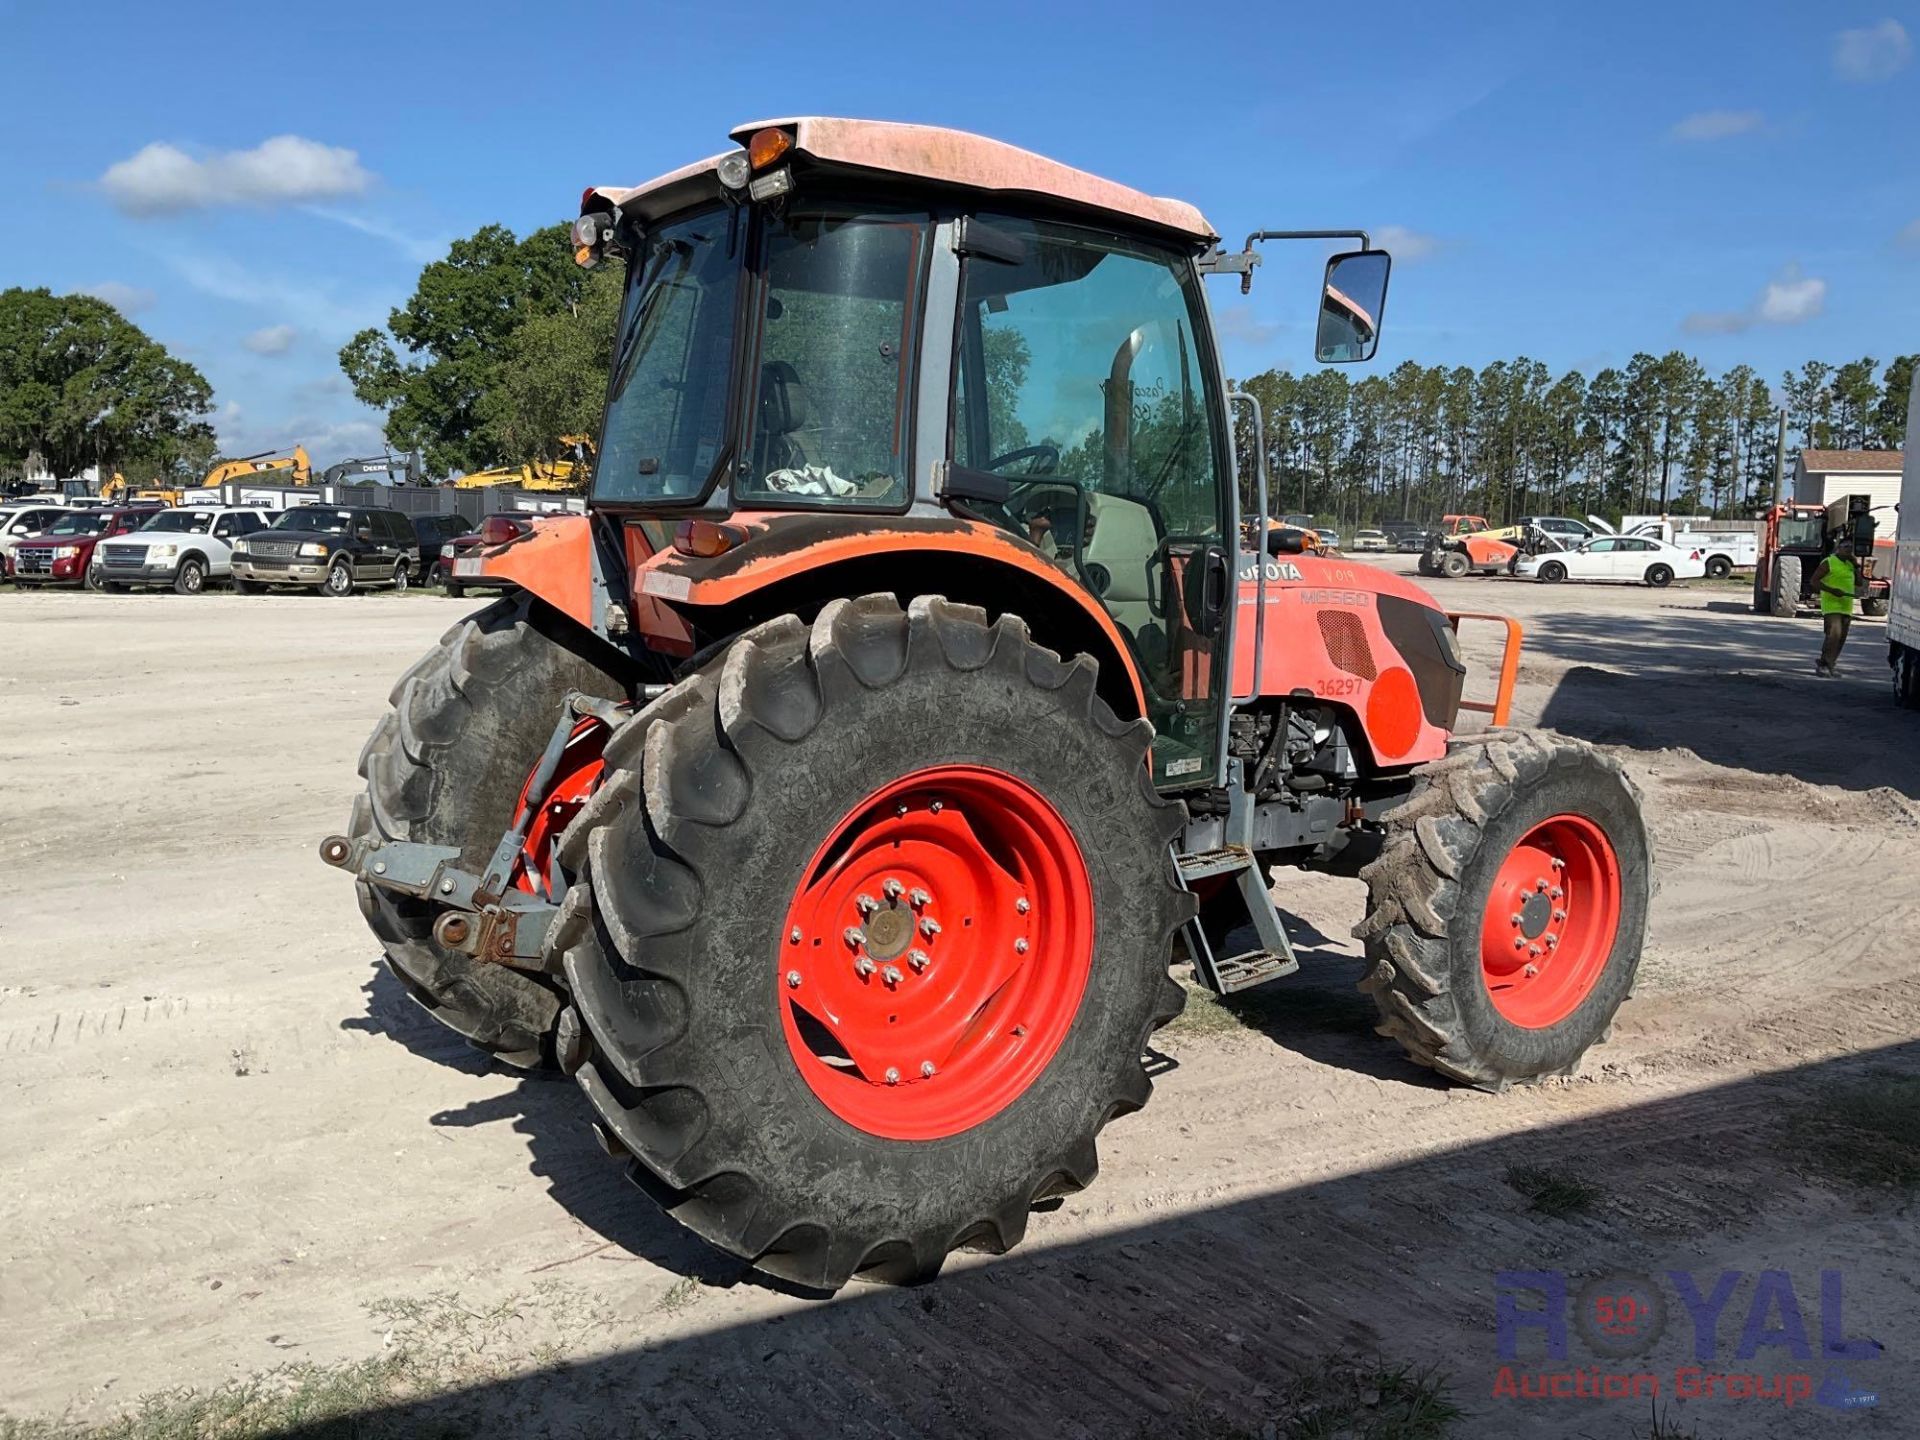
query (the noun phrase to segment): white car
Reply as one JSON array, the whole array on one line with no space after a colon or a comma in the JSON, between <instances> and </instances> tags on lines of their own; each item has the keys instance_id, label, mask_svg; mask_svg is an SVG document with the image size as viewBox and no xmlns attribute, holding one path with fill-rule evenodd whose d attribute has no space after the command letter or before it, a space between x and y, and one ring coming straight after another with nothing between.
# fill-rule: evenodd
<instances>
[{"instance_id":1,"label":"white car","mask_svg":"<svg viewBox=\"0 0 1920 1440\"><path fill-rule=\"evenodd\" d=\"M64 503L36 499L28 501L14 501L0 504L0 557L10 557L21 540L42 532L72 508Z\"/></svg>"},{"instance_id":2,"label":"white car","mask_svg":"<svg viewBox=\"0 0 1920 1440\"><path fill-rule=\"evenodd\" d=\"M1385 532L1373 529L1362 529L1355 532L1351 547L1354 552L1384 552L1393 549L1393 542Z\"/></svg>"},{"instance_id":3,"label":"white car","mask_svg":"<svg viewBox=\"0 0 1920 1440\"><path fill-rule=\"evenodd\" d=\"M232 543L240 537L266 527L267 518L256 509L192 506L159 511L137 531L100 542L96 562L104 590L119 593L136 586L167 586L182 594L199 594L210 581L231 578Z\"/></svg>"},{"instance_id":4,"label":"white car","mask_svg":"<svg viewBox=\"0 0 1920 1440\"><path fill-rule=\"evenodd\" d=\"M1628 581L1663 587L1675 579L1704 578L1708 569L1700 550L1671 545L1645 536L1598 536L1575 549L1521 557L1514 572L1550 583L1567 579Z\"/></svg>"}]
</instances>

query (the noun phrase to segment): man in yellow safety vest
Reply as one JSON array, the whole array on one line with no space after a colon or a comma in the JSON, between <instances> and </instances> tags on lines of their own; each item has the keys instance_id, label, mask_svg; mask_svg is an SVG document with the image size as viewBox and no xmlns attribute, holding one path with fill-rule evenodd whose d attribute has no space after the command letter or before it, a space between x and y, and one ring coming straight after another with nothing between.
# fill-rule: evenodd
<instances>
[{"instance_id":1,"label":"man in yellow safety vest","mask_svg":"<svg viewBox=\"0 0 1920 1440\"><path fill-rule=\"evenodd\" d=\"M1836 542L1833 553L1821 561L1813 576L1813 585L1818 596L1823 622L1823 643L1815 667L1816 675L1830 678L1837 675L1837 662L1850 630L1854 600L1860 589L1859 570L1854 558L1854 548L1850 537L1842 536Z\"/></svg>"}]
</instances>

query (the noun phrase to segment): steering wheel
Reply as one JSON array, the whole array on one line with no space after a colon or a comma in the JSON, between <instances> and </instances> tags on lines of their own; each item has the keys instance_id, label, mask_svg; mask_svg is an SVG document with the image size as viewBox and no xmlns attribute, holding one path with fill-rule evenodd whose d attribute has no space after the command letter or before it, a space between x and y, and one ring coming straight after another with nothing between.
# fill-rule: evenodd
<instances>
[{"instance_id":1,"label":"steering wheel","mask_svg":"<svg viewBox=\"0 0 1920 1440\"><path fill-rule=\"evenodd\" d=\"M998 473L1003 467L1024 459L1045 457L1045 468L1030 470L1027 474L1035 477L1051 475L1057 471L1060 459L1060 452L1057 446L1045 443L1017 448L995 457L978 468L987 473Z\"/></svg>"}]
</instances>

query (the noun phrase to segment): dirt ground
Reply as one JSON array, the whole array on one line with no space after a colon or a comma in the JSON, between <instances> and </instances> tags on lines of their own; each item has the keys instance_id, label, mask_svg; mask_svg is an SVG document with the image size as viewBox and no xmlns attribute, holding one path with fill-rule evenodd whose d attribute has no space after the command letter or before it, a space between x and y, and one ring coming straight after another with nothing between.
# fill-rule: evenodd
<instances>
[{"instance_id":1,"label":"dirt ground","mask_svg":"<svg viewBox=\"0 0 1920 1440\"><path fill-rule=\"evenodd\" d=\"M1474 1436L1626 1436L1650 1423L1650 1400L1504 1397L1500 1370L1651 1372L1673 1417L1701 1435L1913 1434L1920 1321L1912 1177L1863 1186L1846 1172L1845 1101L1920 1076L1920 718L1891 709L1880 624L1857 623L1841 680L1814 679L1815 624L1752 617L1738 588L1664 590L1435 581L1447 604L1514 612L1529 626L1516 718L1608 745L1644 788L1659 883L1638 991L1577 1078L1495 1097L1441 1086L1370 1031L1370 1005L1355 993L1359 881L1282 875L1304 972L1224 1005L1202 1000L1160 1038L1154 1102L1105 1132L1099 1183L1034 1221L1026 1246L1007 1258L961 1257L937 1284L908 1291L855 1286L828 1302L766 1287L656 1215L595 1147L574 1087L494 1068L416 1010L382 971L347 884L314 851L348 816L357 752L397 675L469 605L433 597L121 597L0 594L0 853L10 885L0 942L0 1415L102 1419L168 1386L206 1387L291 1362L352 1362L428 1336L464 1366L466 1426L501 1435L1261 1434L1293 1375L1331 1354L1440 1369ZM1651 1285L1669 1309L1636 1359L1547 1361L1535 1326L1511 1362L1498 1353L1501 1273L1563 1274L1570 1294ZM1677 1365L1715 1373L1808 1374L1850 1409L1739 1396L1673 1400ZM1676 1270L1734 1287L1700 1358ZM1738 1343L1795 1327L1766 1271L1784 1272L1814 1353ZM448 1401L423 1399L386 1416L403 1430L443 1421ZM1853 1360L1822 1359L1822 1271L1828 1271L1826 1333L1856 1342ZM1528 1200L1526 1170L1546 1171L1576 1198Z\"/></svg>"}]
</instances>

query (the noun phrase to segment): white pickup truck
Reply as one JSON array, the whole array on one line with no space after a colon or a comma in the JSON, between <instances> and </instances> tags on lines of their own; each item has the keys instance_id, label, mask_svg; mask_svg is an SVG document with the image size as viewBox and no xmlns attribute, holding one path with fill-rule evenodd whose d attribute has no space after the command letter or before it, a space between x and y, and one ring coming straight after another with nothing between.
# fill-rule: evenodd
<instances>
[{"instance_id":1,"label":"white pickup truck","mask_svg":"<svg viewBox=\"0 0 1920 1440\"><path fill-rule=\"evenodd\" d=\"M1658 539L1683 549L1698 550L1706 564L1708 579L1726 579L1737 568L1753 569L1758 563L1759 537L1751 532L1704 530L1677 526L1670 520L1630 516L1625 519L1620 533Z\"/></svg>"},{"instance_id":2,"label":"white pickup truck","mask_svg":"<svg viewBox=\"0 0 1920 1440\"><path fill-rule=\"evenodd\" d=\"M134 587L167 586L182 594L201 594L210 580L225 580L231 577L232 541L266 526L269 520L259 510L195 505L162 510L135 532L99 542L97 563L103 590L121 594Z\"/></svg>"},{"instance_id":3,"label":"white pickup truck","mask_svg":"<svg viewBox=\"0 0 1920 1440\"><path fill-rule=\"evenodd\" d=\"M1896 546L1891 571L1891 591L1887 627L1889 650L1896 702L1909 709L1920 710L1920 427L1920 372L1916 369L1910 394L1900 501L1897 510Z\"/></svg>"}]
</instances>

